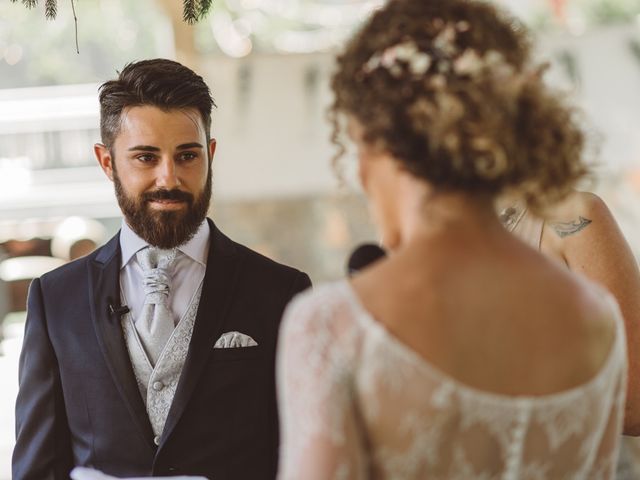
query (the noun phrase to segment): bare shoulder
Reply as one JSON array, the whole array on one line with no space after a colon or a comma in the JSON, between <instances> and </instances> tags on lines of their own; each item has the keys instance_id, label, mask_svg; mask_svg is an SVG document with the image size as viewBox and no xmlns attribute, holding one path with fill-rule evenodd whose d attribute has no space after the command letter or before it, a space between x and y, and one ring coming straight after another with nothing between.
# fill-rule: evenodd
<instances>
[{"instance_id":1,"label":"bare shoulder","mask_svg":"<svg viewBox=\"0 0 640 480\"><path fill-rule=\"evenodd\" d=\"M554 292L545 294L551 312L547 318L548 324L544 329L547 333L554 332L553 339L544 341L550 344L549 348L559 373L563 374L574 386L585 382L602 369L616 344L617 336L622 334L622 320L617 306L611 295L602 288L582 276L568 275L556 282ZM557 322L557 318L562 318L563 322Z\"/></svg>"},{"instance_id":2,"label":"bare shoulder","mask_svg":"<svg viewBox=\"0 0 640 480\"><path fill-rule=\"evenodd\" d=\"M574 275L565 271L570 283L569 290L573 303L578 310L579 317L586 319L588 323L598 328L611 328L615 327L616 319L618 312L618 308L615 300L611 294L602 286L582 275Z\"/></svg>"},{"instance_id":3,"label":"bare shoulder","mask_svg":"<svg viewBox=\"0 0 640 480\"><path fill-rule=\"evenodd\" d=\"M598 195L588 192L580 192L576 191L570 195L549 212L547 224L556 236L562 239L573 237L584 231L603 230L615 223L613 216L604 201Z\"/></svg>"},{"instance_id":4,"label":"bare shoulder","mask_svg":"<svg viewBox=\"0 0 640 480\"><path fill-rule=\"evenodd\" d=\"M617 328L623 325L620 310L613 296L603 288L582 277L575 277L576 283L576 304L583 320L584 339L586 344L591 346L590 352L594 355L593 359L596 366L602 364L615 341L617 336L624 328Z\"/></svg>"},{"instance_id":5,"label":"bare shoulder","mask_svg":"<svg viewBox=\"0 0 640 480\"><path fill-rule=\"evenodd\" d=\"M569 196L569 199L573 201L581 208L585 209L589 213L609 213L609 210L605 203L597 194L590 192L575 191L572 195Z\"/></svg>"},{"instance_id":6,"label":"bare shoulder","mask_svg":"<svg viewBox=\"0 0 640 480\"><path fill-rule=\"evenodd\" d=\"M603 200L593 193L575 191L561 202L548 211L543 230L541 247L544 252L562 259L572 270L576 265L575 260L585 256L602 255L617 255L616 250L627 257L629 249L613 215Z\"/></svg>"}]
</instances>

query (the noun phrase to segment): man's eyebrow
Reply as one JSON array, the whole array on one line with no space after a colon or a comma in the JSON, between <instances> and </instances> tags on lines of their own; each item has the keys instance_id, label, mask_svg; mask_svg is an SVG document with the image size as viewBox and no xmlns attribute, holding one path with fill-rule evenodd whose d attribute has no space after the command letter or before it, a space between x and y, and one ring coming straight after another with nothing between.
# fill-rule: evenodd
<instances>
[{"instance_id":1,"label":"man's eyebrow","mask_svg":"<svg viewBox=\"0 0 640 480\"><path fill-rule=\"evenodd\" d=\"M147 151L156 152L160 151L160 148L154 146L146 145L136 145L136 146L129 148L128 151Z\"/></svg>"},{"instance_id":2,"label":"man's eyebrow","mask_svg":"<svg viewBox=\"0 0 640 480\"><path fill-rule=\"evenodd\" d=\"M188 143L179 145L177 148L177 150L182 150L187 149L198 148L203 149L204 147L200 143L196 142L191 142L193 143Z\"/></svg>"}]
</instances>

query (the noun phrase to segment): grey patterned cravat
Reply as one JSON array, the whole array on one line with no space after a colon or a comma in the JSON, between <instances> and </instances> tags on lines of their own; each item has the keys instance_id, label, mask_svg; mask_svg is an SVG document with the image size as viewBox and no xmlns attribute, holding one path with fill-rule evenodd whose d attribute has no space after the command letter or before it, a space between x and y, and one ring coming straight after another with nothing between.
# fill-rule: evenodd
<instances>
[{"instance_id":1,"label":"grey patterned cravat","mask_svg":"<svg viewBox=\"0 0 640 480\"><path fill-rule=\"evenodd\" d=\"M144 284L145 300L140 316L135 322L136 329L152 366L155 365L174 329L174 322L172 313L168 302L171 283L171 275L170 268L176 256L177 250L163 250L153 247L147 247L136 253L136 258L142 267L144 275Z\"/></svg>"}]
</instances>

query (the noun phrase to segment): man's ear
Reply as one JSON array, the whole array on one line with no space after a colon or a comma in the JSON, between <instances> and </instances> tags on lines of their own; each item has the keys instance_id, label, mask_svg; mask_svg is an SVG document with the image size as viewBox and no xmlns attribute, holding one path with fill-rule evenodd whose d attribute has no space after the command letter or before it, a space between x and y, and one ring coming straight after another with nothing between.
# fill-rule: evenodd
<instances>
[{"instance_id":1,"label":"man's ear","mask_svg":"<svg viewBox=\"0 0 640 480\"><path fill-rule=\"evenodd\" d=\"M97 142L94 146L94 153L99 164L102 169L109 179L113 182L113 159L109 150L105 145Z\"/></svg>"},{"instance_id":2,"label":"man's ear","mask_svg":"<svg viewBox=\"0 0 640 480\"><path fill-rule=\"evenodd\" d=\"M215 153L217 145L217 142L215 138L213 138L209 140L208 150L209 148L209 163L211 164L213 160Z\"/></svg>"}]
</instances>

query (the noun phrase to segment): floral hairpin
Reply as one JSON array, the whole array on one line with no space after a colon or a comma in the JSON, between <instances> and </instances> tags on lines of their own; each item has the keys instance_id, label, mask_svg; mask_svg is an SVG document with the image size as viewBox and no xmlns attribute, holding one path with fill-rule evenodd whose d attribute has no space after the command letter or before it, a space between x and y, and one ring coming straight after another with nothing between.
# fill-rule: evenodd
<instances>
[{"instance_id":1,"label":"floral hairpin","mask_svg":"<svg viewBox=\"0 0 640 480\"><path fill-rule=\"evenodd\" d=\"M379 68L384 68L397 78L401 77L404 71L401 64L406 64L409 72L413 77L422 78L433 65L435 69L437 80L434 84L442 85L444 79L443 75L452 72L460 76L476 76L485 68L494 68L503 73L509 73L510 69L502 54L494 50L490 50L480 56L475 49L467 48L461 54L456 42L458 33L470 30L470 24L465 21L445 23L442 19L436 18L431 24L440 31L433 40L430 53L422 51L413 40L407 40L386 49L380 53L376 53L363 65L363 73L368 74Z\"/></svg>"},{"instance_id":2,"label":"floral hairpin","mask_svg":"<svg viewBox=\"0 0 640 480\"><path fill-rule=\"evenodd\" d=\"M386 49L381 53L377 53L372 56L363 67L364 73L370 73L380 67L382 67L390 71L392 75L399 77L402 73L402 69L398 62L403 62L408 64L409 70L413 75L420 76L426 74L432 63L432 59L430 55L419 50L416 44L412 41L406 41Z\"/></svg>"},{"instance_id":3,"label":"floral hairpin","mask_svg":"<svg viewBox=\"0 0 640 480\"><path fill-rule=\"evenodd\" d=\"M410 73L414 76L420 77L424 75L434 63L442 64L437 57L452 57L457 50L455 43L457 32L467 31L470 27L468 22L464 21L446 24L442 19L437 18L432 22L434 27L440 30L433 42L433 49L436 55L421 51L413 40L407 40L386 49L382 52L374 54L363 67L363 71L368 74L381 67L387 69L394 77L401 77L403 70L399 62L407 64ZM441 69L442 65L437 65Z\"/></svg>"}]
</instances>

